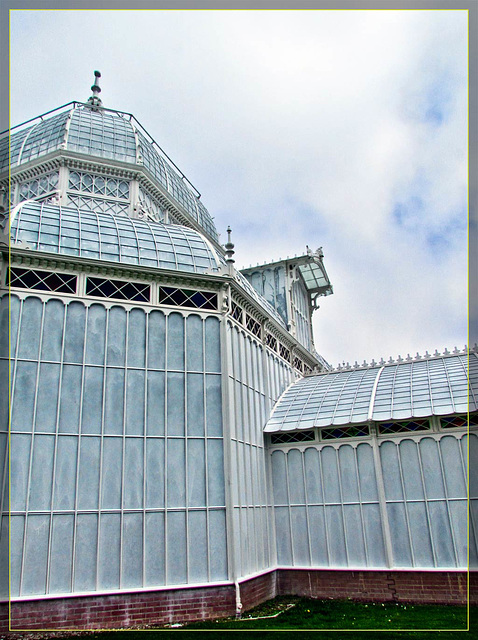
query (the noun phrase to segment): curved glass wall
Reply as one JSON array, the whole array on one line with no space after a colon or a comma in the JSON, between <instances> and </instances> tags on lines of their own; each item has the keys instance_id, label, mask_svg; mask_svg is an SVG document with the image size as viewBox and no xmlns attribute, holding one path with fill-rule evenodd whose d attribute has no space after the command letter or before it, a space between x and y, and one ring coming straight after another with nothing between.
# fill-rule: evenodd
<instances>
[{"instance_id":1,"label":"curved glass wall","mask_svg":"<svg viewBox=\"0 0 478 640\"><path fill-rule=\"evenodd\" d=\"M59 298L46 301L31 295L21 298L12 295L10 328L12 356L11 449L11 596L112 590L223 581L227 579L227 564L219 322L218 317L141 309L73 301L66 304ZM1 314L8 335L8 313ZM3 297L2 312L8 307L8 297Z\"/></svg>"},{"instance_id":2,"label":"curved glass wall","mask_svg":"<svg viewBox=\"0 0 478 640\"><path fill-rule=\"evenodd\" d=\"M426 436L380 441L379 457L374 456L372 440L332 446L324 445L276 448L271 455L278 565L283 567L414 568L466 568L468 560L467 521L467 461L468 435L461 433L434 438ZM470 564L476 567L476 500L473 500L470 524ZM470 437L470 448L476 453L478 437L473 433Z\"/></svg>"}]
</instances>

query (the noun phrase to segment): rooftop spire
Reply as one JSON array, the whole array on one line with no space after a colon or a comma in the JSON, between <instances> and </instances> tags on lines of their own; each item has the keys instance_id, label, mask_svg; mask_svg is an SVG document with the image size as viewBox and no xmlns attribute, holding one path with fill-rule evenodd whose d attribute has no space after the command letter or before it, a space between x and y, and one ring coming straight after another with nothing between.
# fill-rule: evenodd
<instances>
[{"instance_id":1,"label":"rooftop spire","mask_svg":"<svg viewBox=\"0 0 478 640\"><path fill-rule=\"evenodd\" d=\"M233 257L235 252L234 251L234 245L231 240L231 229L228 225L227 231L228 237L228 241L224 246L226 251L225 252L225 259L228 266L229 275L233 275L234 271L234 267L233 266L235 261Z\"/></svg>"},{"instance_id":2,"label":"rooftop spire","mask_svg":"<svg viewBox=\"0 0 478 640\"><path fill-rule=\"evenodd\" d=\"M227 231L228 236L228 240L226 244L225 245L226 252L225 257L227 262L232 263L234 263L233 254L234 256L234 245L231 240L231 233L232 231L230 226L228 226Z\"/></svg>"},{"instance_id":3,"label":"rooftop spire","mask_svg":"<svg viewBox=\"0 0 478 640\"><path fill-rule=\"evenodd\" d=\"M102 76L101 75L100 71L95 70L94 73L95 79L93 84L91 87L93 94L89 97L88 102L93 108L98 108L102 106L102 102L99 96L101 89L98 83L98 79Z\"/></svg>"}]
</instances>

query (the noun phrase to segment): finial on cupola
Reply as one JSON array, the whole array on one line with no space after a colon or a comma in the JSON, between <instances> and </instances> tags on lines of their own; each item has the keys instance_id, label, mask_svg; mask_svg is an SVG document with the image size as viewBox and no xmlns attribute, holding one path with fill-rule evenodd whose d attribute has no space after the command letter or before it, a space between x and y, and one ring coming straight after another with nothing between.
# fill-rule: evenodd
<instances>
[{"instance_id":1,"label":"finial on cupola","mask_svg":"<svg viewBox=\"0 0 478 640\"><path fill-rule=\"evenodd\" d=\"M231 229L228 225L227 232L228 236L228 240L225 246L225 259L228 266L229 275L233 276L234 270L233 266L235 261L233 257L235 252L234 251L234 245L231 240Z\"/></svg>"},{"instance_id":2,"label":"finial on cupola","mask_svg":"<svg viewBox=\"0 0 478 640\"><path fill-rule=\"evenodd\" d=\"M233 257L234 253L234 245L231 241L231 234L232 230L231 230L230 226L228 226L227 231L228 236L228 240L225 246L226 251L225 258L228 263L234 263L235 261Z\"/></svg>"},{"instance_id":3,"label":"finial on cupola","mask_svg":"<svg viewBox=\"0 0 478 640\"><path fill-rule=\"evenodd\" d=\"M102 102L99 96L101 89L98 83L98 79L102 76L101 75L100 71L95 70L94 73L95 78L94 83L91 87L93 94L89 97L88 102L93 108L98 108L102 106Z\"/></svg>"}]
</instances>

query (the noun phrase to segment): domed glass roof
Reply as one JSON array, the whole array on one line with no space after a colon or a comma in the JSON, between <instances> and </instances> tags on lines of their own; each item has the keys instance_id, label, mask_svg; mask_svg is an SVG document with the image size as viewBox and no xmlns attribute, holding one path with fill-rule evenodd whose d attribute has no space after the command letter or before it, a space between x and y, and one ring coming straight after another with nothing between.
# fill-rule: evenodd
<instances>
[{"instance_id":1,"label":"domed glass roof","mask_svg":"<svg viewBox=\"0 0 478 640\"><path fill-rule=\"evenodd\" d=\"M143 167L150 175L152 179L168 192L174 202L182 207L204 230L209 236L218 242L218 234L211 216L185 177L162 151L141 126L132 115L106 109L93 109L89 106L81 103L70 103L69 109L46 118L28 127L12 133L10 143L10 162L13 169L57 150L65 150L81 154ZM0 173L8 170L8 134L0 142Z\"/></svg>"},{"instance_id":2,"label":"domed glass roof","mask_svg":"<svg viewBox=\"0 0 478 640\"><path fill-rule=\"evenodd\" d=\"M199 233L189 228L178 225L167 225L132 219L126 216L117 216L107 213L96 213L39 202L25 201L13 210L10 230L12 245L22 242L35 250L107 261L141 265L158 268L199 273L219 271L221 260L219 255L208 241Z\"/></svg>"}]
</instances>

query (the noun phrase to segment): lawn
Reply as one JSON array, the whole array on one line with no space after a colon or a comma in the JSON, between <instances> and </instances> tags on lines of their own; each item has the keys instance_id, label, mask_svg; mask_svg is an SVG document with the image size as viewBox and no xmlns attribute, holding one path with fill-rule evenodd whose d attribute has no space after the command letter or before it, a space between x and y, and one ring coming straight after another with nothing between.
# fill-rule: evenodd
<instances>
[{"instance_id":1,"label":"lawn","mask_svg":"<svg viewBox=\"0 0 478 640\"><path fill-rule=\"evenodd\" d=\"M230 618L196 623L172 629L149 629L145 631L124 631L120 634L130 640L144 640L148 638L167 640L175 636L177 640L219 639L225 636L238 640L254 635L259 638L269 640L276 638L279 631L286 634L282 637L300 640L369 640L372 633L374 640L404 640L404 638L453 640L461 636L468 638L478 638L477 625L478 615L472 616L472 631L467 632L467 609L463 606L416 605L393 603L360 603L349 601L317 600L289 597L280 597L261 605L255 609L245 613L240 621ZM102 632L89 636L101 640L111 640L118 637L116 632Z\"/></svg>"}]
</instances>

